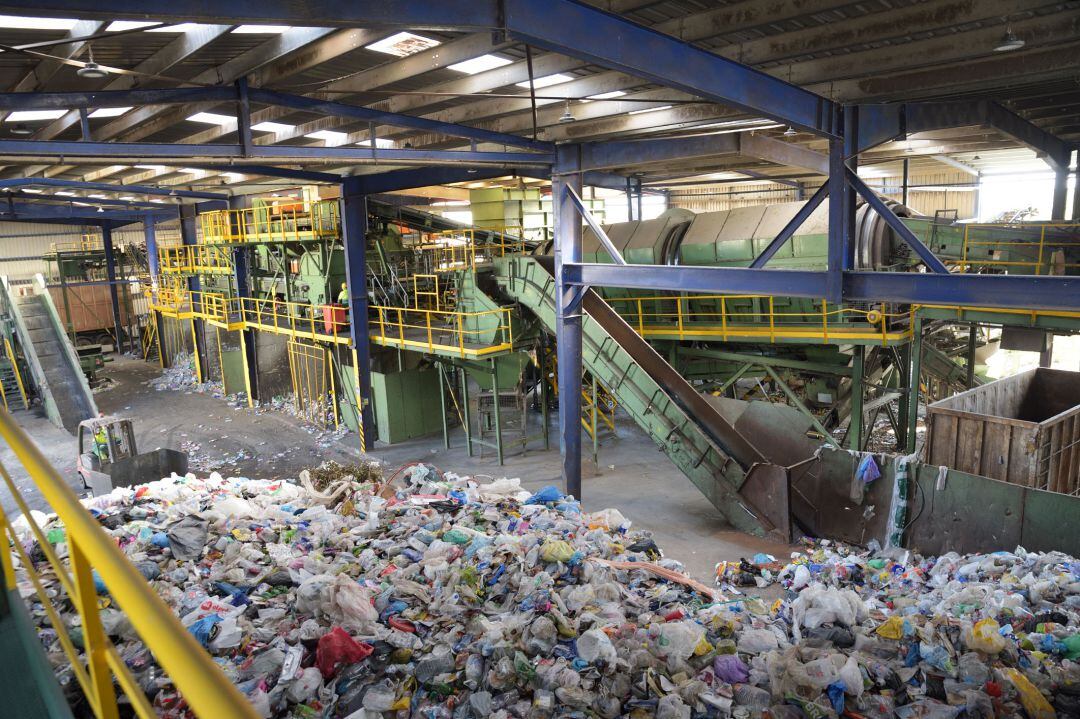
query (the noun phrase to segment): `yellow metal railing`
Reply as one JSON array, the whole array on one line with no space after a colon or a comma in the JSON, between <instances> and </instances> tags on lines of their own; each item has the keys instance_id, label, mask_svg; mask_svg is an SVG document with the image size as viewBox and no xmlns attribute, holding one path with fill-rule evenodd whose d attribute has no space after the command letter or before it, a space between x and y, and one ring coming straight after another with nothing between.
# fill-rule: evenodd
<instances>
[{"instance_id":1,"label":"yellow metal railing","mask_svg":"<svg viewBox=\"0 0 1080 719\"><path fill-rule=\"evenodd\" d=\"M28 401L25 387L14 351L10 341L5 336L4 341L4 346L5 354L12 368L12 371L15 378L24 409L29 409ZM8 410L8 404L6 394L0 387L0 393L3 393L4 408Z\"/></svg>"},{"instance_id":2,"label":"yellow metal railing","mask_svg":"<svg viewBox=\"0 0 1080 719\"><path fill-rule=\"evenodd\" d=\"M102 251L104 248L103 240L100 235L90 234L83 234L79 240L74 242L58 243L51 243L48 251L52 253L61 252L79 252Z\"/></svg>"},{"instance_id":3,"label":"yellow metal railing","mask_svg":"<svg viewBox=\"0 0 1080 719\"><path fill-rule=\"evenodd\" d=\"M1053 263L1053 254L1056 250L1071 247L1080 247L1080 223L1068 223L1043 223L1024 225L985 223L973 223L964 225L961 259L953 264L958 264L965 269L972 266L1000 267L1004 269L1017 267L1031 270L1029 274L1044 275L1044 264L1048 274L1059 269L1063 271L1080 268L1080 263ZM1035 255L1029 259L999 259L997 253L1004 253L1022 249ZM1053 236L1054 231L1063 231L1069 233L1069 239L1060 239ZM1039 232L1039 238L1037 243L1030 240L1031 234L1037 228ZM989 253L990 257L984 258L971 254L980 252ZM994 235L1000 235L1003 239L993 239Z\"/></svg>"},{"instance_id":4,"label":"yellow metal railing","mask_svg":"<svg viewBox=\"0 0 1080 719\"><path fill-rule=\"evenodd\" d=\"M429 235L424 243L418 248L421 253L430 256L430 266L434 272L446 272L465 269L474 269L478 266L489 264L497 258L509 255L524 253L526 246L525 241L521 236L521 227L508 227L501 230L467 229L445 231Z\"/></svg>"},{"instance_id":5,"label":"yellow metal railing","mask_svg":"<svg viewBox=\"0 0 1080 719\"><path fill-rule=\"evenodd\" d=\"M236 298L213 292L192 292L181 286L159 288L156 299L151 298L151 307L165 316L181 319L199 318L226 329L250 328L286 335L292 338L340 344L350 344L349 314L341 305L317 305L266 298ZM472 312L465 312L372 305L369 309L369 336L376 344L465 357L476 357L511 350L513 346L512 307Z\"/></svg>"},{"instance_id":6,"label":"yellow metal railing","mask_svg":"<svg viewBox=\"0 0 1080 719\"><path fill-rule=\"evenodd\" d=\"M64 562L35 521L27 522L48 565L43 573L32 561L6 514L0 515L1 529L6 535L9 545L1 554L7 591L16 590L20 580L32 585L94 715L100 719L118 718L117 684L127 698L135 714L143 719L154 719L158 715L103 628L92 570L97 572L139 636L197 717L257 718L255 710L117 547L116 543L82 505L70 487L7 412L0 412L0 435L64 525L68 561ZM55 606L66 598L78 613L83 649L81 654ZM0 474L23 515L30 518L30 509L7 469L0 463ZM59 582L63 597L50 596L42 581L42 575L52 573Z\"/></svg>"},{"instance_id":7,"label":"yellow metal railing","mask_svg":"<svg viewBox=\"0 0 1080 719\"><path fill-rule=\"evenodd\" d=\"M823 300L815 300L819 307L813 311L790 311L776 306L776 298L768 295L686 295L688 296L613 297L606 299L638 333L646 338L689 339L708 337L723 340L751 337L774 342L785 339L832 341L858 340L879 341L884 345L909 339L911 325L899 326L896 320L910 316L910 311L889 313L879 310L830 305ZM702 304L713 305L717 309L709 309ZM757 304L748 308L748 302Z\"/></svg>"},{"instance_id":8,"label":"yellow metal railing","mask_svg":"<svg viewBox=\"0 0 1080 719\"><path fill-rule=\"evenodd\" d=\"M423 351L456 354L463 356L480 356L510 350L513 346L512 307L474 312L464 312L381 306L370 306L369 330L372 340L380 344Z\"/></svg>"},{"instance_id":9,"label":"yellow metal railing","mask_svg":"<svg viewBox=\"0 0 1080 719\"><path fill-rule=\"evenodd\" d=\"M340 237L340 208L337 200L324 200L312 203L293 202L243 209L223 210L201 213L198 217L202 243L288 242Z\"/></svg>"},{"instance_id":10,"label":"yellow metal railing","mask_svg":"<svg viewBox=\"0 0 1080 719\"><path fill-rule=\"evenodd\" d=\"M182 245L159 248L159 266L161 274L230 274L234 270L229 248L212 245Z\"/></svg>"}]
</instances>

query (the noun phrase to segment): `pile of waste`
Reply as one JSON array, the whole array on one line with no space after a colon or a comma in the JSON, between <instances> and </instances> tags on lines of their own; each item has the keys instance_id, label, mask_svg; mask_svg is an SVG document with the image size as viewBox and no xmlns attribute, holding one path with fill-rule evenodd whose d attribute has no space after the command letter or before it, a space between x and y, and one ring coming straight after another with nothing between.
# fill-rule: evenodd
<instances>
[{"instance_id":1,"label":"pile of waste","mask_svg":"<svg viewBox=\"0 0 1080 719\"><path fill-rule=\"evenodd\" d=\"M299 483L220 477L175 477L84 501L105 529L264 717L605 717L875 717L1075 717L1080 710L1080 563L1064 554L1015 552L932 558L814 543L788 561L763 555L719 568L720 590L696 582L614 508L590 513L552 487L531 494L509 478L483 484L416 464L383 481L379 473L339 466L303 473ZM186 707L119 610L102 610L106 630L162 717L185 717ZM40 606L34 608L42 641L57 658L61 650ZM781 585L786 595L770 605L747 594L760 584ZM62 552L64 532L53 517L44 529Z\"/></svg>"}]
</instances>

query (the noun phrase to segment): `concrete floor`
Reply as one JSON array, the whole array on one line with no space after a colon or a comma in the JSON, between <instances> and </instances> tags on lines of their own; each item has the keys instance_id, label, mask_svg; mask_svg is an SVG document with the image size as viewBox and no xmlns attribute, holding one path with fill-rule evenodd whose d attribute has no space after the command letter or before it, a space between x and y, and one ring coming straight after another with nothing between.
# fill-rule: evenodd
<instances>
[{"instance_id":1,"label":"concrete floor","mask_svg":"<svg viewBox=\"0 0 1080 719\"><path fill-rule=\"evenodd\" d=\"M266 478L295 478L300 470L329 459L343 461L360 456L355 433L338 440L310 428L285 413L235 408L219 397L191 391L156 390L146 383L160 374L158 366L129 358L117 358L105 371L116 385L95 395L100 411L134 418L138 447L143 451L158 447L187 448L203 463L220 464L222 474ZM693 578L710 583L715 563L764 552L783 558L793 550L787 545L736 532L637 427L624 418L615 437L607 438L600 447L597 466L587 457L583 469L583 506L590 511L616 506L636 528L651 531L665 555L682 561ZM391 470L410 462L422 461L461 475L520 478L527 489L559 484L560 466L557 431L553 424L550 434L552 449L544 450L541 441L534 441L526 453L507 457L503 466L498 465L494 450L485 448L483 457L468 455L460 428L451 433L451 449L445 449L440 435L373 449L368 456L384 463ZM16 418L73 487L79 485L75 472L75 439L32 412L18 412ZM19 469L9 448L3 446L0 457L22 491L32 487L28 478ZM5 490L1 499L6 512L15 506ZM30 503L35 508L46 508L39 497ZM234 461L239 452L245 457Z\"/></svg>"}]
</instances>

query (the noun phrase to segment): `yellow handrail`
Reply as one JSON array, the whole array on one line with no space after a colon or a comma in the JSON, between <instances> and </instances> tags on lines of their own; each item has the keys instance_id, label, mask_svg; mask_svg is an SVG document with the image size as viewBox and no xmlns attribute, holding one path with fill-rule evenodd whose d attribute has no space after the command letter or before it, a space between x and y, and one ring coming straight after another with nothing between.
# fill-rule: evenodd
<instances>
[{"instance_id":1,"label":"yellow handrail","mask_svg":"<svg viewBox=\"0 0 1080 719\"><path fill-rule=\"evenodd\" d=\"M22 401L25 409L29 409L29 406L25 387L12 346L9 340L5 336L4 341L6 355L12 367L15 376ZM7 408L6 395L5 396L5 409Z\"/></svg>"},{"instance_id":2,"label":"yellow handrail","mask_svg":"<svg viewBox=\"0 0 1080 719\"><path fill-rule=\"evenodd\" d=\"M252 208L213 211L199 214L198 219L201 232L200 242L204 244L224 244L254 242L282 242L309 241L325 238L335 238L340 236L340 213L338 201L334 199L307 203L292 202L279 205L264 205Z\"/></svg>"},{"instance_id":3,"label":"yellow handrail","mask_svg":"<svg viewBox=\"0 0 1080 719\"><path fill-rule=\"evenodd\" d=\"M81 504L71 488L7 412L0 412L0 436L10 447L46 501L65 525L72 576L51 551L45 554L79 613L89 668L83 668L73 645L63 647L98 719L113 719L118 715L113 676L128 693L138 716L152 719L156 715L114 647L102 628L91 569L96 570L131 624L197 716L208 719L221 717L257 719L258 714L240 691L229 680L171 610L149 586L140 572L126 559L113 540ZM34 570L5 514L2 529L7 533L20 565L30 576L47 611L53 616L53 629L64 636L61 645L70 645L70 640ZM10 552L1 552L8 589L14 589L14 566ZM29 511L5 467L1 476L27 516ZM42 547L50 546L43 536L37 538ZM32 531L36 529L36 523L29 521Z\"/></svg>"}]
</instances>

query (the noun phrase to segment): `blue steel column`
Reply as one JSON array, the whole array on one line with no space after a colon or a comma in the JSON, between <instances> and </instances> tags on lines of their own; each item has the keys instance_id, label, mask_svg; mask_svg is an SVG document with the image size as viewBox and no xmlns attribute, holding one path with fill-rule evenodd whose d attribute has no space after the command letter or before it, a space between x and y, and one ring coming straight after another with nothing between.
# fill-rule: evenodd
<instances>
[{"instance_id":1,"label":"blue steel column","mask_svg":"<svg viewBox=\"0 0 1080 719\"><path fill-rule=\"evenodd\" d=\"M845 254L845 249L849 236L845 220L844 203L847 188L845 179L842 140L829 140L829 176L827 180L829 191L828 241L828 259L825 297L828 302L839 303L843 295L843 265Z\"/></svg>"},{"instance_id":2,"label":"blue steel column","mask_svg":"<svg viewBox=\"0 0 1080 719\"><path fill-rule=\"evenodd\" d=\"M158 251L156 239L156 233L155 220L153 215L148 213L143 220L145 241L149 273L153 290L156 292L159 284L160 269Z\"/></svg>"},{"instance_id":3,"label":"blue steel column","mask_svg":"<svg viewBox=\"0 0 1080 719\"><path fill-rule=\"evenodd\" d=\"M356 380L355 395L360 406L361 450L366 451L373 446L377 436L377 429L373 418L370 391L370 341L368 323L368 300L366 278L366 254L367 208L366 196L360 193L360 178L346 178L342 185L342 208L343 242L345 251L347 292L348 290L351 346L354 355Z\"/></svg>"},{"instance_id":4,"label":"blue steel column","mask_svg":"<svg viewBox=\"0 0 1080 719\"><path fill-rule=\"evenodd\" d=\"M114 351L118 354L124 351L122 341L123 333L117 285L116 266L111 224L107 222L102 222L101 227L106 265L107 280L108 280L115 336L116 340Z\"/></svg>"},{"instance_id":5,"label":"blue steel column","mask_svg":"<svg viewBox=\"0 0 1080 719\"><path fill-rule=\"evenodd\" d=\"M567 145L559 148L552 176L552 201L554 213L555 265L557 312L556 340L557 344L560 444L563 465L562 472L566 492L580 499L581 495L581 422L582 362L582 329L579 303L574 301L577 296L575 287L566 285L563 279L563 264L581 262L582 254L582 219L565 190L568 186L580 194L582 190L582 175L573 171L580 168L580 146Z\"/></svg>"},{"instance_id":6,"label":"blue steel column","mask_svg":"<svg viewBox=\"0 0 1080 719\"><path fill-rule=\"evenodd\" d=\"M204 324L202 318L196 317L192 319L192 329L194 334L195 360L198 364L197 371L197 376L201 378L209 377L205 349L206 345L205 340ZM182 245L197 245L196 218L196 207L192 205L181 205L180 212L180 228ZM188 290L191 294L191 311L197 314L201 312L201 287L200 278L196 273L187 279Z\"/></svg>"}]
</instances>

